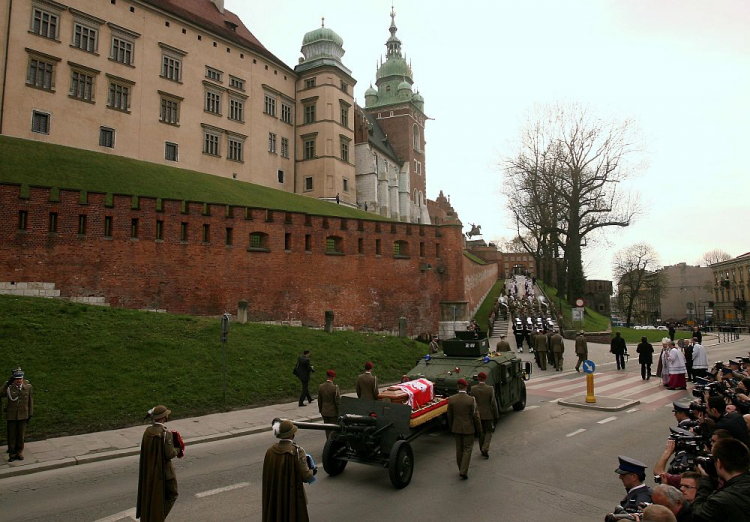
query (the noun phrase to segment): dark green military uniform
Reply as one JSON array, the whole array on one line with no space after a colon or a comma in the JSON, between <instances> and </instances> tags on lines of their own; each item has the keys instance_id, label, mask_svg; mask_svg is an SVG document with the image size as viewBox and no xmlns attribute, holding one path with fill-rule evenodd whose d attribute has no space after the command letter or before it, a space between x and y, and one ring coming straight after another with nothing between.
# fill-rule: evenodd
<instances>
[{"instance_id":1,"label":"dark green military uniform","mask_svg":"<svg viewBox=\"0 0 750 522\"><path fill-rule=\"evenodd\" d=\"M0 400L6 399L7 403L5 409L6 413L8 444L9 462L16 460L24 460L23 452L26 426L33 415L33 388L29 381L23 378L24 373L19 369L13 371L13 377L0 388Z\"/></svg>"}]
</instances>

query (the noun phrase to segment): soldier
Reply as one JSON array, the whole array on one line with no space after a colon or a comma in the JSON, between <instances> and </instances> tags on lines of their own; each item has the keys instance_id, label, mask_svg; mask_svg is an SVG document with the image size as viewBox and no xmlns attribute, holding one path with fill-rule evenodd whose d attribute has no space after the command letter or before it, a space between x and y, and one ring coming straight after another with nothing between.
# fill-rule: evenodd
<instances>
[{"instance_id":1,"label":"soldier","mask_svg":"<svg viewBox=\"0 0 750 522\"><path fill-rule=\"evenodd\" d=\"M485 458L489 458L489 449L495 424L499 418L499 411L493 387L486 385L487 374L484 372L479 372L477 376L479 382L472 387L470 394L476 401L482 426L482 431L479 437L479 442L481 454Z\"/></svg>"},{"instance_id":2,"label":"soldier","mask_svg":"<svg viewBox=\"0 0 750 522\"><path fill-rule=\"evenodd\" d=\"M336 375L335 370L326 370L327 380L319 386L318 402L319 412L323 418L323 422L328 424L337 422L340 402L340 391L338 386L333 382ZM327 440L330 436L331 430L325 430Z\"/></svg>"},{"instance_id":3,"label":"soldier","mask_svg":"<svg viewBox=\"0 0 750 522\"><path fill-rule=\"evenodd\" d=\"M673 401L673 410L674 416L678 423L678 428L689 429L692 425L693 420L690 414L691 413L689 403L691 402L684 403L677 401Z\"/></svg>"},{"instance_id":4,"label":"soldier","mask_svg":"<svg viewBox=\"0 0 750 522\"><path fill-rule=\"evenodd\" d=\"M496 352L510 352L511 348L507 340L506 339L506 334L505 336L504 334L500 336L500 340L496 345Z\"/></svg>"},{"instance_id":5,"label":"soldier","mask_svg":"<svg viewBox=\"0 0 750 522\"><path fill-rule=\"evenodd\" d=\"M647 486L644 483L646 477L645 473L646 465L634 459L622 456L618 456L619 466L615 471L619 476L627 493L625 497L620 503L623 508L631 510L637 509L639 504L643 502L651 502L652 490Z\"/></svg>"},{"instance_id":6,"label":"soldier","mask_svg":"<svg viewBox=\"0 0 750 522\"><path fill-rule=\"evenodd\" d=\"M439 344L438 337L437 335L433 335L432 339L429 345L430 351L433 354L437 354L439 351Z\"/></svg>"},{"instance_id":7,"label":"soldier","mask_svg":"<svg viewBox=\"0 0 750 522\"><path fill-rule=\"evenodd\" d=\"M539 363L541 370L546 371L547 367L547 354L548 348L547 344L548 340L546 335L542 332L538 332L535 339L535 351L538 355Z\"/></svg>"},{"instance_id":8,"label":"soldier","mask_svg":"<svg viewBox=\"0 0 750 522\"><path fill-rule=\"evenodd\" d=\"M3 397L7 398L6 412L9 462L16 460L24 460L23 452L24 448L25 430L33 415L33 388L29 381L24 379L24 371L20 368L16 368L9 379L0 390L0 403Z\"/></svg>"},{"instance_id":9,"label":"soldier","mask_svg":"<svg viewBox=\"0 0 750 522\"><path fill-rule=\"evenodd\" d=\"M449 398L447 413L448 421L455 438L456 446L456 456L460 479L468 479L468 473L473 445L474 434L481 431L481 422L475 398L467 394L468 382L462 378L457 381L458 392Z\"/></svg>"},{"instance_id":10,"label":"soldier","mask_svg":"<svg viewBox=\"0 0 750 522\"><path fill-rule=\"evenodd\" d=\"M576 371L580 373L580 365L587 359L588 355L587 341L585 337L585 333L582 329L578 334L576 338L575 348L575 352L578 357L578 361L575 367Z\"/></svg>"},{"instance_id":11,"label":"soldier","mask_svg":"<svg viewBox=\"0 0 750 522\"><path fill-rule=\"evenodd\" d=\"M562 371L563 358L564 348L564 342L562 337L557 329L555 329L553 334L550 338L550 346L553 356L554 364L556 371Z\"/></svg>"},{"instance_id":12,"label":"soldier","mask_svg":"<svg viewBox=\"0 0 750 522\"><path fill-rule=\"evenodd\" d=\"M289 420L274 422L273 429L274 435L281 440L268 449L264 459L262 475L262 522L290 521L305 522L309 520L307 509L307 500L303 483L311 483L315 473L311 466L304 449L293 442L294 436L298 428Z\"/></svg>"},{"instance_id":13,"label":"soldier","mask_svg":"<svg viewBox=\"0 0 750 522\"><path fill-rule=\"evenodd\" d=\"M162 404L148 411L144 420L151 418L152 425L145 430L142 440L139 467L139 479L136 512L136 518L140 518L141 522L162 522L166 519L178 496L177 482L172 460L179 452L174 446L174 435L165 426L171 411Z\"/></svg>"},{"instance_id":14,"label":"soldier","mask_svg":"<svg viewBox=\"0 0 750 522\"><path fill-rule=\"evenodd\" d=\"M377 400L378 394L379 392L377 382L377 377L372 374L373 363L368 361L365 365L365 373L358 376L356 383L356 389L357 397L361 399L373 400Z\"/></svg>"}]
</instances>

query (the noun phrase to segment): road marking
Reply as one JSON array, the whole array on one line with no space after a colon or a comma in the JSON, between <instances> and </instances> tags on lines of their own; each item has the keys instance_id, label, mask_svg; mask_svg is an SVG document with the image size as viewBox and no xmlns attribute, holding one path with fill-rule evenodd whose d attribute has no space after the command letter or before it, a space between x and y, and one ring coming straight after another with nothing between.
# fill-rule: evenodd
<instances>
[{"instance_id":1,"label":"road marking","mask_svg":"<svg viewBox=\"0 0 750 522\"><path fill-rule=\"evenodd\" d=\"M584 432L588 430L585 429L580 429L566 435L566 437L571 437Z\"/></svg>"},{"instance_id":2,"label":"road marking","mask_svg":"<svg viewBox=\"0 0 750 522\"><path fill-rule=\"evenodd\" d=\"M686 395L686 392L683 390L663 390L663 391L656 393L650 395L639 400L643 403L651 403L663 398L670 397L670 398L674 397L675 400L679 398L680 395ZM673 407L671 403L663 405L665 407Z\"/></svg>"},{"instance_id":3,"label":"road marking","mask_svg":"<svg viewBox=\"0 0 750 522\"><path fill-rule=\"evenodd\" d=\"M201 498L229 491L246 487L250 485L250 483L246 482L239 483L219 488L198 493L194 494L196 498Z\"/></svg>"},{"instance_id":4,"label":"road marking","mask_svg":"<svg viewBox=\"0 0 750 522\"><path fill-rule=\"evenodd\" d=\"M632 413L638 411L638 408L632 408L628 410L627 409L626 413Z\"/></svg>"},{"instance_id":5,"label":"road marking","mask_svg":"<svg viewBox=\"0 0 750 522\"><path fill-rule=\"evenodd\" d=\"M135 515L136 509L135 507L100 519L94 522L115 522L123 519L136 520Z\"/></svg>"},{"instance_id":6,"label":"road marking","mask_svg":"<svg viewBox=\"0 0 750 522\"><path fill-rule=\"evenodd\" d=\"M605 419L598 421L597 424L604 424L613 421L617 419L617 417L613 416L614 417L609 417Z\"/></svg>"},{"instance_id":7,"label":"road marking","mask_svg":"<svg viewBox=\"0 0 750 522\"><path fill-rule=\"evenodd\" d=\"M533 405L531 406L527 406L525 409L525 410L529 410L538 408L541 406L537 405Z\"/></svg>"}]
</instances>

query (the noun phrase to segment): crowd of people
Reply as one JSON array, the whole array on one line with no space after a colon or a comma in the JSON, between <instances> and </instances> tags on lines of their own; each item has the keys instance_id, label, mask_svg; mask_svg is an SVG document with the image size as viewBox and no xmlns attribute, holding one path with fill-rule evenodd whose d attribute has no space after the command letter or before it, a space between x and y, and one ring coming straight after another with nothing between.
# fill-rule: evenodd
<instances>
[{"instance_id":1,"label":"crowd of people","mask_svg":"<svg viewBox=\"0 0 750 522\"><path fill-rule=\"evenodd\" d=\"M684 378L696 382L692 393L695 399L674 402L672 411L677 423L671 430L664 452L654 466L654 479L657 485L653 489L646 485L646 464L628 457L619 457L620 465L616 470L627 493L614 513L607 515L606 520L635 520L646 522L750 522L750 396L750 357L737 357L726 364L719 362L697 374L695 362L705 357L691 357L703 348L695 337L678 349L670 338L663 339L662 370L668 377L664 384L677 384L668 369L679 368ZM683 360L687 357L694 362L690 374ZM647 342L644 338L639 345L639 358L649 351L640 349ZM673 355L671 350L677 350L682 359ZM642 366L652 364L641 360Z\"/></svg>"}]
</instances>

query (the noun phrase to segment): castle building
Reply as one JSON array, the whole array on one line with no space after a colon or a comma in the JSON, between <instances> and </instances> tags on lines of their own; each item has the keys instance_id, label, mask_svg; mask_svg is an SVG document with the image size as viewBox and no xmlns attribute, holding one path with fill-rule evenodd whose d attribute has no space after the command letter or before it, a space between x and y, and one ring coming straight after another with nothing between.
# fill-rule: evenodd
<instances>
[{"instance_id":1,"label":"castle building","mask_svg":"<svg viewBox=\"0 0 750 522\"><path fill-rule=\"evenodd\" d=\"M332 200L340 191L342 203L356 204L353 150L353 77L340 60L344 53L341 38L325 26L304 35L301 61L294 70L265 48L235 14L224 8L224 0L67 0L66 4L51 0L32 0L5 4L0 15L0 50L2 78L0 82L0 134L41 141L169 165Z\"/></svg>"},{"instance_id":2,"label":"castle building","mask_svg":"<svg viewBox=\"0 0 750 522\"><path fill-rule=\"evenodd\" d=\"M357 190L360 207L367 206L368 211L403 221L417 223L431 223L426 198L425 139L424 133L426 119L423 96L413 90L413 75L412 70L401 50L401 41L396 35L395 13L392 9L391 15L390 36L386 43L386 60L377 69L375 87L370 86L365 94L365 107L357 109L355 116L357 159Z\"/></svg>"}]
</instances>

